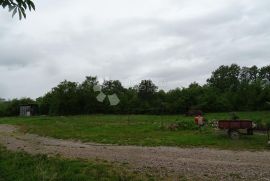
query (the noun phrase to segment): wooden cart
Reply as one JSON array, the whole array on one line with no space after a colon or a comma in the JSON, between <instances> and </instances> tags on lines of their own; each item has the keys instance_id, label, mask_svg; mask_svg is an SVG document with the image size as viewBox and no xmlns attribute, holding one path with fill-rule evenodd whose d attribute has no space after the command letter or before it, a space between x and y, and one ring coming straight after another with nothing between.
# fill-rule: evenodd
<instances>
[{"instance_id":1,"label":"wooden cart","mask_svg":"<svg viewBox=\"0 0 270 181\"><path fill-rule=\"evenodd\" d=\"M230 138L235 139L239 139L241 133L242 134L249 135L253 135L253 128L254 126L253 121L249 120L218 120L218 128L223 130L227 130L227 132Z\"/></svg>"}]
</instances>

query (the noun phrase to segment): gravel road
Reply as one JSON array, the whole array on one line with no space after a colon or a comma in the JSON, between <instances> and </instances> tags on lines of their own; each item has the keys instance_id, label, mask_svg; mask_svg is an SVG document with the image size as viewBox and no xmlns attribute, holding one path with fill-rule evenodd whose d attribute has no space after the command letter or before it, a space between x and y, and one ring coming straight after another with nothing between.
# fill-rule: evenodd
<instances>
[{"instance_id":1,"label":"gravel road","mask_svg":"<svg viewBox=\"0 0 270 181\"><path fill-rule=\"evenodd\" d=\"M68 158L97 159L106 160L110 162L123 163L132 170L141 171L150 171L155 174L166 175L184 176L191 179L216 180L270 180L270 152L266 151L236 151L201 148L158 147L123 146L91 143L82 143L77 141L56 139L54 138L43 137L32 134L24 134L18 131L17 127L9 125L0 125L0 144L4 145L9 150L15 151L22 150L31 154L47 154L51 156L60 156Z\"/></svg>"}]
</instances>

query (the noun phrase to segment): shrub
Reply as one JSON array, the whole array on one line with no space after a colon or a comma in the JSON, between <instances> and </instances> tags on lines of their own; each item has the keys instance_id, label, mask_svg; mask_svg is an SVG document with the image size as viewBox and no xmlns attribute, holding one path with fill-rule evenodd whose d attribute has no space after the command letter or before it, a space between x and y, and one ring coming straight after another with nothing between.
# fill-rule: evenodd
<instances>
[{"instance_id":1,"label":"shrub","mask_svg":"<svg viewBox=\"0 0 270 181\"><path fill-rule=\"evenodd\" d=\"M176 120L175 122L168 125L167 128L168 129L171 131L184 130L194 130L198 129L198 127L193 121L187 120L182 120L180 121Z\"/></svg>"},{"instance_id":2,"label":"shrub","mask_svg":"<svg viewBox=\"0 0 270 181\"><path fill-rule=\"evenodd\" d=\"M230 115L230 119L235 120L240 118L235 112L231 112Z\"/></svg>"}]
</instances>

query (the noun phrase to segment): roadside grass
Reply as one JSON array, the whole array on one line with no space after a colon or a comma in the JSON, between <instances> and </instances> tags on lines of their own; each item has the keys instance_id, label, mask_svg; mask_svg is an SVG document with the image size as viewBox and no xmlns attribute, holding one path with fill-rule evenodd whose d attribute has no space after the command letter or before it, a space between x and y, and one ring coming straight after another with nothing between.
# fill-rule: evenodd
<instances>
[{"instance_id":1,"label":"roadside grass","mask_svg":"<svg viewBox=\"0 0 270 181\"><path fill-rule=\"evenodd\" d=\"M233 140L229 139L225 131L218 131L209 127L201 131L197 129L183 129L176 131L171 131L165 128L167 125L178 122L182 122L193 123L193 117L188 117L181 115L167 115L163 116L153 115L89 115L87 116L65 116L51 117L47 116L31 117L20 117L0 118L0 124L13 124L21 126L21 131L38 134L42 136L46 136L64 139L71 139L92 142L125 145L158 146L169 146L192 147L210 147L224 149L252 149L256 150L261 149L270 149L267 145L267 135L257 134L250 136L243 135L239 140ZM236 114L242 119L249 119L262 122L270 122L270 112L240 112ZM230 119L230 115L227 113L212 113L204 115L208 121L215 119Z\"/></svg>"},{"instance_id":2,"label":"roadside grass","mask_svg":"<svg viewBox=\"0 0 270 181\"><path fill-rule=\"evenodd\" d=\"M22 152L11 152L0 146L0 180L11 181L29 181L44 180L49 181L55 180L76 181L105 180L103 181L110 180L121 181L128 180L154 180L154 178L129 171L126 170L119 166L112 165L108 163L100 163L96 161L73 160L67 159L61 159L53 157L48 157L45 155L37 155L33 156Z\"/></svg>"}]
</instances>

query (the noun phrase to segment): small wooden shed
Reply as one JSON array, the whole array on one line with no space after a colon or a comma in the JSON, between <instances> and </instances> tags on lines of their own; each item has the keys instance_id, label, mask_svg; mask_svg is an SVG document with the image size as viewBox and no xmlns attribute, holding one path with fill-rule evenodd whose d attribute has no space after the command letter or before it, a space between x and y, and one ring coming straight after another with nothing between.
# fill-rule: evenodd
<instances>
[{"instance_id":1,"label":"small wooden shed","mask_svg":"<svg viewBox=\"0 0 270 181\"><path fill-rule=\"evenodd\" d=\"M23 104L25 105L20 105L20 116L32 116L37 114L38 106L37 104Z\"/></svg>"}]
</instances>

